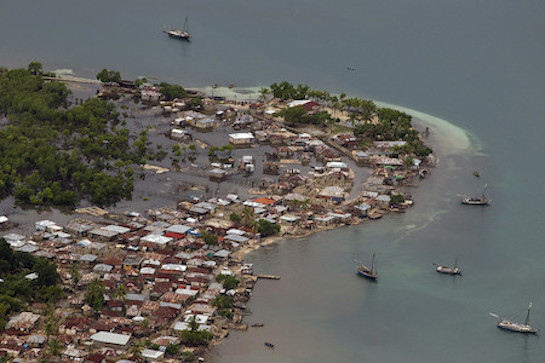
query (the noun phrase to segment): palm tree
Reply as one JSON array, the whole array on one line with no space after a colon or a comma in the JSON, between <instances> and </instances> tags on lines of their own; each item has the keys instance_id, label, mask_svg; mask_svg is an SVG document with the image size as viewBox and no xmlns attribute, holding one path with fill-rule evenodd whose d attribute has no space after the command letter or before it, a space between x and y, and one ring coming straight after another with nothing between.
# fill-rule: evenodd
<instances>
[{"instance_id":1,"label":"palm tree","mask_svg":"<svg viewBox=\"0 0 545 363\"><path fill-rule=\"evenodd\" d=\"M59 341L55 339L53 339L47 343L47 352L48 356L54 356L52 357L61 356L61 351L63 347Z\"/></svg>"},{"instance_id":2,"label":"palm tree","mask_svg":"<svg viewBox=\"0 0 545 363\"><path fill-rule=\"evenodd\" d=\"M53 306L52 305L48 305L47 309L44 315L45 319L45 324L44 329L47 337L47 341L49 341L49 337L57 332L59 319L59 316L55 314L55 311Z\"/></svg>"},{"instance_id":3,"label":"palm tree","mask_svg":"<svg viewBox=\"0 0 545 363\"><path fill-rule=\"evenodd\" d=\"M290 210L294 211L295 210L298 208L301 203L302 202L296 199L293 199L289 201Z\"/></svg>"},{"instance_id":4,"label":"palm tree","mask_svg":"<svg viewBox=\"0 0 545 363\"><path fill-rule=\"evenodd\" d=\"M309 209L311 205L311 201L310 198L307 198L301 202L301 208L304 209Z\"/></svg>"},{"instance_id":5,"label":"palm tree","mask_svg":"<svg viewBox=\"0 0 545 363\"><path fill-rule=\"evenodd\" d=\"M337 96L333 96L328 99L328 100L331 105L331 107L334 111L334 115L335 115L335 111L339 109L340 108L340 104L339 99Z\"/></svg>"},{"instance_id":6,"label":"palm tree","mask_svg":"<svg viewBox=\"0 0 545 363\"><path fill-rule=\"evenodd\" d=\"M266 102L269 94L271 93L271 91L270 89L266 87L262 87L258 92L259 94L259 98L257 99L263 102Z\"/></svg>"},{"instance_id":7,"label":"palm tree","mask_svg":"<svg viewBox=\"0 0 545 363\"><path fill-rule=\"evenodd\" d=\"M246 225L250 225L251 220L253 216L253 211L251 208L247 207L246 207L242 210L242 214L241 212L244 221Z\"/></svg>"},{"instance_id":8,"label":"palm tree","mask_svg":"<svg viewBox=\"0 0 545 363\"><path fill-rule=\"evenodd\" d=\"M113 297L124 302L126 293L127 293L125 285L121 284L118 286L117 286L114 292Z\"/></svg>"},{"instance_id":9,"label":"palm tree","mask_svg":"<svg viewBox=\"0 0 545 363\"><path fill-rule=\"evenodd\" d=\"M75 264L75 263L71 265L70 270L70 274L72 281L74 285L77 285L80 280L81 276L78 264Z\"/></svg>"},{"instance_id":10,"label":"palm tree","mask_svg":"<svg viewBox=\"0 0 545 363\"><path fill-rule=\"evenodd\" d=\"M144 347L144 342L135 342L131 347L129 351L133 358L139 359L142 355L142 351Z\"/></svg>"}]
</instances>

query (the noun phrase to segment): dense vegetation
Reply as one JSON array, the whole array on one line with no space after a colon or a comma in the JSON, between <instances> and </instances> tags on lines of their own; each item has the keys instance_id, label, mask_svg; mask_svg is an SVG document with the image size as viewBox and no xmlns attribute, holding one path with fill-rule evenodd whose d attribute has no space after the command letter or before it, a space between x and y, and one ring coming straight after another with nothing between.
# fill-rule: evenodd
<instances>
[{"instance_id":1,"label":"dense vegetation","mask_svg":"<svg viewBox=\"0 0 545 363\"><path fill-rule=\"evenodd\" d=\"M332 120L331 115L326 111L320 111L316 112L308 113L301 107L288 107L280 111L277 115L283 117L287 123L291 125L304 124L313 124L319 126L325 126L329 124Z\"/></svg>"},{"instance_id":2,"label":"dense vegetation","mask_svg":"<svg viewBox=\"0 0 545 363\"><path fill-rule=\"evenodd\" d=\"M212 306L218 308L217 314L226 318L230 320L233 318L233 313L232 309L233 305L233 297L229 296L221 295L217 295L212 301Z\"/></svg>"},{"instance_id":3,"label":"dense vegetation","mask_svg":"<svg viewBox=\"0 0 545 363\"><path fill-rule=\"evenodd\" d=\"M37 258L30 254L22 252L13 251L9 245L4 239L0 239L0 277L4 282L0 282L0 328L3 328L11 315L22 310L26 303L33 302L56 303L62 296L62 290L57 284L60 279L56 269L56 265L42 258ZM39 276L32 280L24 277L33 271Z\"/></svg>"},{"instance_id":4,"label":"dense vegetation","mask_svg":"<svg viewBox=\"0 0 545 363\"><path fill-rule=\"evenodd\" d=\"M236 288L240 282L237 278L233 276L220 274L216 276L216 281L222 283L223 287L228 290Z\"/></svg>"},{"instance_id":5,"label":"dense vegetation","mask_svg":"<svg viewBox=\"0 0 545 363\"><path fill-rule=\"evenodd\" d=\"M183 98L187 96L187 93L183 87L179 85L174 84L170 84L166 82L161 82L159 85L161 89L161 93L166 100L170 101L176 98Z\"/></svg>"},{"instance_id":6,"label":"dense vegetation","mask_svg":"<svg viewBox=\"0 0 545 363\"><path fill-rule=\"evenodd\" d=\"M204 242L209 245L217 245L218 243L218 236L215 234L211 232L204 230L203 230L201 235L203 239Z\"/></svg>"},{"instance_id":7,"label":"dense vegetation","mask_svg":"<svg viewBox=\"0 0 545 363\"><path fill-rule=\"evenodd\" d=\"M263 219L259 219L257 223L257 228L262 237L267 237L275 234L279 232L281 228L279 224L269 222L269 221Z\"/></svg>"},{"instance_id":8,"label":"dense vegetation","mask_svg":"<svg viewBox=\"0 0 545 363\"><path fill-rule=\"evenodd\" d=\"M354 133L360 140L407 141L407 145L394 149L396 155L415 155L421 158L432 153L432 149L424 146L421 141L418 132L411 126L412 116L394 109L377 107L373 101L359 98L347 98L343 92L338 96L329 94L327 91L311 90L309 86L300 84L296 86L284 81L279 84L275 83L271 85L269 89L263 88L259 91L262 99L266 99L266 95L270 93L275 97L285 101L293 99L295 100L308 99L314 100L331 108L335 117L336 113L341 110L348 114L348 118L354 127ZM289 125L312 124L319 126L327 126L332 124L333 119L328 111L317 111L307 112L301 107L293 107L284 109L278 113Z\"/></svg>"},{"instance_id":9,"label":"dense vegetation","mask_svg":"<svg viewBox=\"0 0 545 363\"><path fill-rule=\"evenodd\" d=\"M300 84L295 87L291 83L284 81L279 84L273 83L270 88L275 98L278 98L284 100L292 99L297 100L301 100L306 98L309 90L309 86Z\"/></svg>"},{"instance_id":10,"label":"dense vegetation","mask_svg":"<svg viewBox=\"0 0 545 363\"><path fill-rule=\"evenodd\" d=\"M94 279L89 285L86 291L84 298L85 303L90 306L96 311L100 311L104 303L104 296L106 289L104 283L97 279Z\"/></svg>"},{"instance_id":11,"label":"dense vegetation","mask_svg":"<svg viewBox=\"0 0 545 363\"><path fill-rule=\"evenodd\" d=\"M185 345L192 346L196 346L205 344L209 341L212 340L213 336L210 332L203 330L199 330L199 324L195 320L195 316L189 322L189 329L183 330L180 335L182 341Z\"/></svg>"},{"instance_id":12,"label":"dense vegetation","mask_svg":"<svg viewBox=\"0 0 545 363\"><path fill-rule=\"evenodd\" d=\"M412 116L399 111L387 108L379 108L377 111L378 123L373 123L367 122L356 124L354 130L354 134L359 137L363 137L375 140L383 140L387 141L402 140L408 143L400 147L395 147L394 153L404 155L413 154L420 157L424 157L432 153L432 149L424 146L421 141L418 133L411 125Z\"/></svg>"},{"instance_id":13,"label":"dense vegetation","mask_svg":"<svg viewBox=\"0 0 545 363\"><path fill-rule=\"evenodd\" d=\"M145 162L148 140L145 130L131 145L129 132L126 128L118 127L122 122L114 104L98 99L90 99L69 108L70 92L65 84L54 81L43 81L40 63L33 62L28 69L8 70L0 67L0 120L9 121L9 125L0 131L0 199L14 194L17 203L37 205L75 205L82 197L100 205L113 204L124 198L130 198L133 190L133 164L141 164Z\"/></svg>"},{"instance_id":14,"label":"dense vegetation","mask_svg":"<svg viewBox=\"0 0 545 363\"><path fill-rule=\"evenodd\" d=\"M122 79L121 80L121 75L119 71L104 69L96 75L97 79L104 83L109 82L120 83Z\"/></svg>"}]
</instances>

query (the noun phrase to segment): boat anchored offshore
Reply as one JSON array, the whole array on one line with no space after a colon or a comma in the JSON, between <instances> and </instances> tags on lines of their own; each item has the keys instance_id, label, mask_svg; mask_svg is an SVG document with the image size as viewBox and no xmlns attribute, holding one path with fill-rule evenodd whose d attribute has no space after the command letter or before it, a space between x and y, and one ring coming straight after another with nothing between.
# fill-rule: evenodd
<instances>
[{"instance_id":1,"label":"boat anchored offshore","mask_svg":"<svg viewBox=\"0 0 545 363\"><path fill-rule=\"evenodd\" d=\"M373 253L371 268L368 267L358 260L355 260L356 263L358 263L357 272L360 276L367 278L371 280L375 280L378 278L378 274L375 268L375 253Z\"/></svg>"},{"instance_id":2,"label":"boat anchored offshore","mask_svg":"<svg viewBox=\"0 0 545 363\"><path fill-rule=\"evenodd\" d=\"M264 345L270 348L275 348L275 344L268 342L264 342Z\"/></svg>"},{"instance_id":3,"label":"boat anchored offshore","mask_svg":"<svg viewBox=\"0 0 545 363\"><path fill-rule=\"evenodd\" d=\"M188 24L188 17L186 16L183 27L182 29L173 29L162 31L170 37L178 39L187 40L191 40L189 39L193 36L189 33Z\"/></svg>"},{"instance_id":4,"label":"boat anchored offshore","mask_svg":"<svg viewBox=\"0 0 545 363\"><path fill-rule=\"evenodd\" d=\"M540 330L533 328L530 324L529 326L529 321L530 311L532 307L532 303L530 302L526 313L526 317L524 323L519 323L515 322L505 319L497 314L493 313L489 313L490 315L499 319L497 326L499 328L507 331L526 334L538 334Z\"/></svg>"},{"instance_id":5,"label":"boat anchored offshore","mask_svg":"<svg viewBox=\"0 0 545 363\"><path fill-rule=\"evenodd\" d=\"M436 270L438 273L452 275L462 275L461 271L457 266L457 258L455 258L454 266L453 267L442 265L438 265L434 263L433 265L437 265Z\"/></svg>"},{"instance_id":6,"label":"boat anchored offshore","mask_svg":"<svg viewBox=\"0 0 545 363\"><path fill-rule=\"evenodd\" d=\"M461 203L467 205L489 205L491 201L491 200L486 197L485 193L487 188L487 184L485 184L482 195L481 197L464 196L461 200Z\"/></svg>"}]
</instances>

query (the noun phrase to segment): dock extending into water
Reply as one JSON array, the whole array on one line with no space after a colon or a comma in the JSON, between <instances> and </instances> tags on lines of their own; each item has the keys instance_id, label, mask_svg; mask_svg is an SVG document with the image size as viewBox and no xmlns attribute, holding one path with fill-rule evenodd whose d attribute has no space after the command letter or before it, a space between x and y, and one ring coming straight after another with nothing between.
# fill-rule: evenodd
<instances>
[{"instance_id":1,"label":"dock extending into water","mask_svg":"<svg viewBox=\"0 0 545 363\"><path fill-rule=\"evenodd\" d=\"M280 276L276 275L273 275L261 274L256 276L258 277L256 278L261 279L267 279L276 280L280 280Z\"/></svg>"}]
</instances>

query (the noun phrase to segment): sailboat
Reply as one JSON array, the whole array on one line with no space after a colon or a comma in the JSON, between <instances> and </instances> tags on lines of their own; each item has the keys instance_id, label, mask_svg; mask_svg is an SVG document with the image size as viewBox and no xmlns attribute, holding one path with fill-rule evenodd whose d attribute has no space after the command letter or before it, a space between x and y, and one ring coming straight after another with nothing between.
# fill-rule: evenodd
<instances>
[{"instance_id":1,"label":"sailboat","mask_svg":"<svg viewBox=\"0 0 545 363\"><path fill-rule=\"evenodd\" d=\"M487 185L488 184L485 184L483 190L482 196L480 197L465 196L461 199L461 203L463 204L470 205L487 205L492 201L485 196Z\"/></svg>"},{"instance_id":2,"label":"sailboat","mask_svg":"<svg viewBox=\"0 0 545 363\"><path fill-rule=\"evenodd\" d=\"M461 275L461 271L457 266L457 258L455 258L454 265L453 267L442 265L438 265L434 263L433 265L437 265L436 270L438 273L452 275Z\"/></svg>"},{"instance_id":3,"label":"sailboat","mask_svg":"<svg viewBox=\"0 0 545 363\"><path fill-rule=\"evenodd\" d=\"M186 16L183 27L182 29L173 29L162 31L165 33L170 37L178 39L189 40L193 36L189 33L188 22L188 17Z\"/></svg>"},{"instance_id":4,"label":"sailboat","mask_svg":"<svg viewBox=\"0 0 545 363\"><path fill-rule=\"evenodd\" d=\"M375 268L375 253L373 253L371 268L368 267L361 262L357 260L354 262L358 263L357 272L360 276L367 278L371 280L375 280L378 278L378 274Z\"/></svg>"},{"instance_id":5,"label":"sailboat","mask_svg":"<svg viewBox=\"0 0 545 363\"><path fill-rule=\"evenodd\" d=\"M532 307L532 303L530 302L527 310L526 317L524 323L513 322L509 320L505 319L497 314L493 313L489 313L490 315L499 319L497 326L498 328L509 331L514 332L526 334L538 334L540 330L533 328L530 324L529 326L529 321L530 311Z\"/></svg>"}]
</instances>

